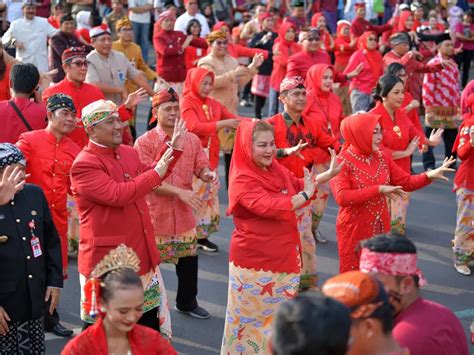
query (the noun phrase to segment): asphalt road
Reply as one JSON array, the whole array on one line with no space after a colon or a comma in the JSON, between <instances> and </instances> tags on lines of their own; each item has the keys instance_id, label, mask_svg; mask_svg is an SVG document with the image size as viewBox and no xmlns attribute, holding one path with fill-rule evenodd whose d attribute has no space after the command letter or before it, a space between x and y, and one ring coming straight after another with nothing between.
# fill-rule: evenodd
<instances>
[{"instance_id":1,"label":"asphalt road","mask_svg":"<svg viewBox=\"0 0 474 355\"><path fill-rule=\"evenodd\" d=\"M456 211L455 196L451 191L452 184L436 182L422 190L412 194L408 222L408 235L417 245L420 266L428 281L428 285L421 291L424 297L447 306L455 312L461 320L467 335L470 323L474 318L474 276L467 277L459 274L453 269L450 243L454 233ZM170 303L174 337L173 344L178 352L192 354L211 354L219 352L224 325L224 320L227 297L228 257L229 244L233 226L232 219L225 217L227 198L226 190L222 188L220 194L222 220L220 230L212 238L220 247L220 252L215 254L199 252L199 304L210 312L212 318L205 320L199 320L178 313L173 309L176 287L176 278L173 265L160 265L164 279ZM334 226L338 208L331 197L325 216L321 224L321 230L330 241L327 245L318 245L317 252L318 268L322 282L338 272L338 260ZM76 259L71 259L70 264L70 278L66 281L59 307L59 311L64 325L74 329L76 333L80 333L79 302L80 295ZM50 334L46 334L46 344L47 354L59 354L67 341ZM146 108L143 104L139 111L138 132L144 131ZM420 156L415 156L415 170L421 172ZM437 155L437 162L441 161L442 147L438 147L435 151ZM223 173L223 165L218 169L222 179ZM250 114L249 109L244 109L242 113ZM471 352L474 353L474 348L471 344Z\"/></svg>"}]
</instances>

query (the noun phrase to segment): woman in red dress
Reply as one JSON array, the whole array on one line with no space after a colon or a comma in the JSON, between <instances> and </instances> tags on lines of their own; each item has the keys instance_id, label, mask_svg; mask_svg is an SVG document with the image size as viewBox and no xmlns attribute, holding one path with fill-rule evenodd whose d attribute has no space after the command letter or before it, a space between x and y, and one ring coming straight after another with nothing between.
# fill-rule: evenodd
<instances>
[{"instance_id":1,"label":"woman in red dress","mask_svg":"<svg viewBox=\"0 0 474 355\"><path fill-rule=\"evenodd\" d=\"M230 111L218 101L209 96L213 88L215 76L213 72L204 68L193 68L188 71L184 85L183 98L181 102L181 117L186 123L188 130L199 137L210 161L211 169L216 170L219 162L219 146L218 131L223 128L236 129L241 119ZM217 252L218 246L208 240L211 234L218 230L220 218L219 214L218 185L193 178L193 191L205 202L199 211L194 211L196 219L196 229L198 241L198 246L209 252Z\"/></svg>"},{"instance_id":2,"label":"woman in red dress","mask_svg":"<svg viewBox=\"0 0 474 355\"><path fill-rule=\"evenodd\" d=\"M387 233L390 229L390 218L386 201L386 197L404 196L406 191L413 191L428 185L432 179L448 180L442 174L453 169L448 168L455 160L451 158L445 160L439 168L417 175L412 176L397 166L389 155L380 150L383 137L378 115L369 113L361 113L349 116L342 121L341 132L346 142L345 146L339 155L340 159L344 164L340 173L331 182L331 186L334 197L340 208L337 218L336 227L340 265L339 269L341 273L359 268L360 250L358 246L361 241L378 234Z\"/></svg>"},{"instance_id":3,"label":"woman in red dress","mask_svg":"<svg viewBox=\"0 0 474 355\"><path fill-rule=\"evenodd\" d=\"M295 210L305 205L315 192L315 178L306 168L304 179L298 179L275 160L276 150L273 127L264 121L254 122L245 121L240 124L237 132L230 177L228 214L232 214L235 227L230 244L229 265L229 290L223 342L220 354L253 353L270 353L269 343L273 318L278 307L282 302L295 296L299 285L301 248Z\"/></svg>"},{"instance_id":4,"label":"woman in red dress","mask_svg":"<svg viewBox=\"0 0 474 355\"><path fill-rule=\"evenodd\" d=\"M88 314L94 316L99 312L99 318L95 324L89 327L79 335L70 341L62 351L61 355L86 355L95 354L99 355L120 354L173 355L177 353L167 340L162 337L158 331L136 323L143 314L144 296L144 291L141 279L138 275L140 261L133 249L121 244L102 259L94 269L92 273L93 277L85 285L86 300L83 304Z\"/></svg>"},{"instance_id":5,"label":"woman in red dress","mask_svg":"<svg viewBox=\"0 0 474 355\"><path fill-rule=\"evenodd\" d=\"M427 146L437 146L441 141L443 130L438 130L431 135L430 139L425 138L424 132L416 127L407 116L401 107L405 94L403 81L398 77L394 75L384 75L379 81L376 90L376 97L377 105L369 112L380 116L379 122L383 132L383 144L384 150L402 170L409 174L411 173L411 156L418 147L422 151L427 149ZM406 216L409 203L409 194L403 197L394 197L389 200L389 209L391 217L391 232L395 234L406 235Z\"/></svg>"},{"instance_id":6,"label":"woman in red dress","mask_svg":"<svg viewBox=\"0 0 474 355\"><path fill-rule=\"evenodd\" d=\"M340 141L340 125L343 118L342 105L338 96L332 92L333 81L335 72L332 66L325 64L316 64L311 67L306 76L306 83L308 103L304 115L306 117L320 126L325 133L335 138L336 142ZM326 207L330 191L329 184L322 184L318 186L318 191L315 199L312 204L312 228L313 234L318 242L326 244L327 240L318 229ZM327 149L316 148L317 150L313 165L313 173L318 174L324 172L329 168L331 157ZM335 148L339 150L340 144L336 144Z\"/></svg>"}]
</instances>

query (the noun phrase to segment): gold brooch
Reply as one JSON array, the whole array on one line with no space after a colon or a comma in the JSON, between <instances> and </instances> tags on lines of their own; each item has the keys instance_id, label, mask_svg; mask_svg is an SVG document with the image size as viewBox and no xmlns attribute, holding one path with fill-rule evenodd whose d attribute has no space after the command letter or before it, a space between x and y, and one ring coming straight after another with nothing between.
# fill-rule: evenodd
<instances>
[{"instance_id":1,"label":"gold brooch","mask_svg":"<svg viewBox=\"0 0 474 355\"><path fill-rule=\"evenodd\" d=\"M396 125L396 126L393 127L394 134L395 132L400 139L402 134L401 133L400 127Z\"/></svg>"}]
</instances>

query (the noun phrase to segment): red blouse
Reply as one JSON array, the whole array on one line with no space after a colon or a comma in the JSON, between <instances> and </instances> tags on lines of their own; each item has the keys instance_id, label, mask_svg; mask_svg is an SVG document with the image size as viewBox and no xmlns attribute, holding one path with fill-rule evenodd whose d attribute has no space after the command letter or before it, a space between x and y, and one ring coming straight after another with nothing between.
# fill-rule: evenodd
<instances>
[{"instance_id":1,"label":"red blouse","mask_svg":"<svg viewBox=\"0 0 474 355\"><path fill-rule=\"evenodd\" d=\"M404 151L408 146L413 138L417 136L420 137L420 146L426 143L426 139L424 133L416 128L409 119L403 110L399 109L395 111L395 120L394 122L382 103L378 102L375 107L370 113L381 115L379 122L383 131L383 147L389 156L395 151ZM393 161L407 173L410 173L411 169L410 157L399 158ZM397 135L396 131L400 132Z\"/></svg>"},{"instance_id":2,"label":"red blouse","mask_svg":"<svg viewBox=\"0 0 474 355\"><path fill-rule=\"evenodd\" d=\"M470 190L474 190L474 149L470 142L470 128L474 129L474 119L468 119L460 126L455 144L453 150L457 151L457 155L462 162L461 163L456 173L454 181L454 190L461 188L465 188Z\"/></svg>"},{"instance_id":3,"label":"red blouse","mask_svg":"<svg viewBox=\"0 0 474 355\"><path fill-rule=\"evenodd\" d=\"M411 176L396 165L392 159L384 153L378 152L367 155L357 154L351 147L339 154L339 159L344 162L341 172L331 180L331 186L334 197L340 208L337 218L336 226L340 263L339 273L359 269L360 251L358 246L361 241L375 235L388 232L390 228L390 218L387 206L386 197L379 192L379 185L402 186L405 191L413 191L421 188L431 183L426 174L422 174Z\"/></svg>"}]
</instances>

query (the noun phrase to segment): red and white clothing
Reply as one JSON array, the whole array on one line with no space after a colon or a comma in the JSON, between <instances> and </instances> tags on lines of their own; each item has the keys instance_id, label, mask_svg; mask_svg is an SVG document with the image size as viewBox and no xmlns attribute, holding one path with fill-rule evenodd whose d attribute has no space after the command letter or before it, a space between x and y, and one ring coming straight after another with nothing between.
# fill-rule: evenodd
<instances>
[{"instance_id":1,"label":"red and white clothing","mask_svg":"<svg viewBox=\"0 0 474 355\"><path fill-rule=\"evenodd\" d=\"M61 246L63 265L63 275L67 278L68 254L68 242L67 238L68 224L67 195L70 190L71 185L70 178L70 171L74 160L81 150L72 140L66 137L59 140L50 132L46 129L23 133L16 144L22 152L27 162L26 168L26 172L31 175L26 181L38 185L42 188L49 206L53 220L61 240Z\"/></svg>"}]
</instances>

